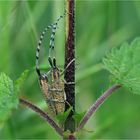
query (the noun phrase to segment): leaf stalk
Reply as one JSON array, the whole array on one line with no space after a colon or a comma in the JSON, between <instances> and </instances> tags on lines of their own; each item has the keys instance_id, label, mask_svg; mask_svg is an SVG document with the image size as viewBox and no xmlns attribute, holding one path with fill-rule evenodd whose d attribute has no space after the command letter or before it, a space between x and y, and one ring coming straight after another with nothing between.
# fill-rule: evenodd
<instances>
[{"instance_id":1,"label":"leaf stalk","mask_svg":"<svg viewBox=\"0 0 140 140\"><path fill-rule=\"evenodd\" d=\"M121 87L121 85L115 85L113 86L103 93L96 101L87 111L86 113L80 122L78 126L77 131L81 130L85 125L87 122L96 111L103 103L111 94Z\"/></svg>"},{"instance_id":2,"label":"leaf stalk","mask_svg":"<svg viewBox=\"0 0 140 140\"><path fill-rule=\"evenodd\" d=\"M56 124L57 123L53 121L55 120L51 119L51 118L47 113L43 111L38 107L35 105L24 99L20 98L19 100L20 104L21 104L29 108L38 114L52 126L60 136L63 136L63 130Z\"/></svg>"}]
</instances>

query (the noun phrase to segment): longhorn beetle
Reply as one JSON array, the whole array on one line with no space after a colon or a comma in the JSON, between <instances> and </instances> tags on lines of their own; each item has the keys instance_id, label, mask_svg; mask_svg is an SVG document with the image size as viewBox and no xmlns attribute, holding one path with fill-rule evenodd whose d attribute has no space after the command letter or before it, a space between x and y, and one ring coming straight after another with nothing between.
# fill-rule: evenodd
<instances>
[{"instance_id":1,"label":"longhorn beetle","mask_svg":"<svg viewBox=\"0 0 140 140\"><path fill-rule=\"evenodd\" d=\"M65 110L66 94L65 96L64 86L65 82L67 84L75 84L72 82L67 83L61 79L61 77L64 73L64 72L75 60L76 59L71 60L64 71L60 72L62 71L56 66L56 60L57 59L53 58L53 63L51 59L48 59L51 66L51 70L46 74L41 74L41 76L39 78L41 88L45 96L46 104L47 102L49 110L52 115L57 115L64 112Z\"/></svg>"},{"instance_id":2,"label":"longhorn beetle","mask_svg":"<svg viewBox=\"0 0 140 140\"><path fill-rule=\"evenodd\" d=\"M52 49L54 52L54 41L55 33L58 22L61 18L63 18L66 12L65 12L62 17L61 15L54 24L52 24L46 28L45 29L42 33L37 47L36 56L36 71L39 77L39 80L40 86L42 90L45 97L45 99L51 114L54 115L56 115L64 112L65 110L65 104L66 98L64 90L64 81L62 80L61 79L62 74L63 75L65 71L75 60L76 59L71 60L64 71L61 73L60 69L56 66L56 60L54 56L52 60L51 57L51 53ZM49 55L48 60L51 67L51 70L50 70L46 73L41 74L39 67L39 53L41 44L45 34L48 29L52 29L51 39L50 40ZM66 84L73 84L73 82L70 82Z\"/></svg>"}]
</instances>

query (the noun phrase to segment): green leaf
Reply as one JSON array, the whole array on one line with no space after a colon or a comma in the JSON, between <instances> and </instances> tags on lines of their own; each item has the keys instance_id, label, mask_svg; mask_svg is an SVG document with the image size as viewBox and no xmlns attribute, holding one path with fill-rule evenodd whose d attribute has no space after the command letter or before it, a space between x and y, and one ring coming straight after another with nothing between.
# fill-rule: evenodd
<instances>
[{"instance_id":1,"label":"green leaf","mask_svg":"<svg viewBox=\"0 0 140 140\"><path fill-rule=\"evenodd\" d=\"M68 139L69 135L71 134L70 130L65 130L67 131L64 131L63 135L64 139Z\"/></svg>"},{"instance_id":2,"label":"green leaf","mask_svg":"<svg viewBox=\"0 0 140 140\"><path fill-rule=\"evenodd\" d=\"M104 64L106 69L112 74L112 81L115 83L120 84L132 91L132 92L136 94L140 94L140 38L136 38L131 44L125 43L119 48L113 48L111 52L108 54L107 54L106 58L103 59Z\"/></svg>"},{"instance_id":3,"label":"green leaf","mask_svg":"<svg viewBox=\"0 0 140 140\"><path fill-rule=\"evenodd\" d=\"M14 82L15 92L19 92L20 90L20 88L24 82L27 77L29 73L29 70L25 70L18 79Z\"/></svg>"},{"instance_id":4,"label":"green leaf","mask_svg":"<svg viewBox=\"0 0 140 140\"><path fill-rule=\"evenodd\" d=\"M85 110L84 112L78 113L77 112L73 115L74 121L75 119L76 124L80 124L79 123L84 116L86 112Z\"/></svg>"},{"instance_id":5,"label":"green leaf","mask_svg":"<svg viewBox=\"0 0 140 140\"><path fill-rule=\"evenodd\" d=\"M56 117L59 122L60 123L64 123L72 109L72 108L71 106L68 110L63 113L57 115Z\"/></svg>"},{"instance_id":6,"label":"green leaf","mask_svg":"<svg viewBox=\"0 0 140 140\"><path fill-rule=\"evenodd\" d=\"M14 91L14 86L13 82L6 74L2 73L0 75L0 124L1 124L8 118L10 114L12 109L17 108L18 102L17 94Z\"/></svg>"}]
</instances>

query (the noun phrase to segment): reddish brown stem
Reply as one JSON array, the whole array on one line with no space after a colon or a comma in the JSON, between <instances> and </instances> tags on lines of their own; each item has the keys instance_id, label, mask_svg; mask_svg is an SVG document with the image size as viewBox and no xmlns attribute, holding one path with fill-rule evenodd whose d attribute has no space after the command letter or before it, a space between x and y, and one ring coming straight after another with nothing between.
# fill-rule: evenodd
<instances>
[{"instance_id":1,"label":"reddish brown stem","mask_svg":"<svg viewBox=\"0 0 140 140\"><path fill-rule=\"evenodd\" d=\"M74 7L75 5L74 0L67 0L68 12L68 22L67 27L68 35L66 39L65 54L65 69L69 63L74 59L75 59L75 42L74 25L75 25L74 20ZM72 117L75 111L75 84L65 84L65 89L66 97L67 101L65 105L66 105L66 110L68 110L70 106L73 108L70 113L68 117L65 122L65 131L68 130L72 132L76 131L75 130L75 122L73 118ZM75 82L75 61L74 61L65 72L64 77L67 83L68 82ZM67 104L68 103L70 104Z\"/></svg>"},{"instance_id":2,"label":"reddish brown stem","mask_svg":"<svg viewBox=\"0 0 140 140\"><path fill-rule=\"evenodd\" d=\"M85 125L90 118L96 111L105 100L115 91L121 87L121 85L115 85L110 88L99 97L96 101L88 110L83 118L79 124L78 129L77 127L77 131L81 130Z\"/></svg>"},{"instance_id":3,"label":"reddish brown stem","mask_svg":"<svg viewBox=\"0 0 140 140\"><path fill-rule=\"evenodd\" d=\"M34 105L28 101L24 99L19 98L21 99L19 99L20 104L24 105L32 110L38 114L50 124L56 131L59 135L63 136L63 130L54 122L55 121L51 119L48 114L43 111L38 107Z\"/></svg>"}]
</instances>

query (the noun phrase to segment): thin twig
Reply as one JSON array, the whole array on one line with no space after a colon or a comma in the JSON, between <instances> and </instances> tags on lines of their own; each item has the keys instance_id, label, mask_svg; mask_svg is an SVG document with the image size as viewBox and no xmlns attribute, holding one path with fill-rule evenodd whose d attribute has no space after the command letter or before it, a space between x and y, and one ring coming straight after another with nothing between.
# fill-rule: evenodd
<instances>
[{"instance_id":1,"label":"thin twig","mask_svg":"<svg viewBox=\"0 0 140 140\"><path fill-rule=\"evenodd\" d=\"M113 86L103 93L96 101L88 110L82 120L81 120L77 129L77 131L81 130L85 125L90 118L100 106L109 96L110 95L115 91L121 87L121 85L115 85Z\"/></svg>"},{"instance_id":2,"label":"thin twig","mask_svg":"<svg viewBox=\"0 0 140 140\"><path fill-rule=\"evenodd\" d=\"M31 109L35 112L37 113L51 125L56 131L59 135L63 136L63 130L54 122L55 121L51 119L48 114L43 111L38 107L34 105L28 101L24 99L20 98L19 101L20 103Z\"/></svg>"}]
</instances>

